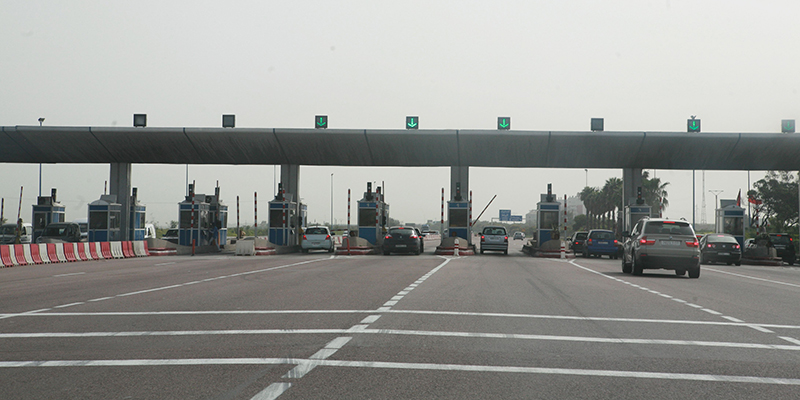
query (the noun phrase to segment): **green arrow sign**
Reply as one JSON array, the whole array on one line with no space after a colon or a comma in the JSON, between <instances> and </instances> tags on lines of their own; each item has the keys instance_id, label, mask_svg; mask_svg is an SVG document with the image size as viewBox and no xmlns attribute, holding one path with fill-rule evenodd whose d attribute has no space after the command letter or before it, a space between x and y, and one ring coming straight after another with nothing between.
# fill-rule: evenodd
<instances>
[{"instance_id":1,"label":"green arrow sign","mask_svg":"<svg viewBox=\"0 0 800 400\"><path fill-rule=\"evenodd\" d=\"M789 119L787 120L782 120L782 132L785 133L795 133L795 120L793 119Z\"/></svg>"},{"instance_id":2,"label":"green arrow sign","mask_svg":"<svg viewBox=\"0 0 800 400\"><path fill-rule=\"evenodd\" d=\"M688 119L687 122L687 132L700 132L701 130L701 121L700 119L696 119L692 118L694 119Z\"/></svg>"},{"instance_id":3,"label":"green arrow sign","mask_svg":"<svg viewBox=\"0 0 800 400\"><path fill-rule=\"evenodd\" d=\"M510 128L510 117L498 117L497 124L497 129L500 130L509 130Z\"/></svg>"},{"instance_id":4,"label":"green arrow sign","mask_svg":"<svg viewBox=\"0 0 800 400\"><path fill-rule=\"evenodd\" d=\"M419 125L419 117L415 116L407 116L406 119L406 128L409 129L418 129Z\"/></svg>"},{"instance_id":5,"label":"green arrow sign","mask_svg":"<svg viewBox=\"0 0 800 400\"><path fill-rule=\"evenodd\" d=\"M328 124L328 117L326 116L316 116L315 119L315 128L318 129L323 129L327 128Z\"/></svg>"}]
</instances>

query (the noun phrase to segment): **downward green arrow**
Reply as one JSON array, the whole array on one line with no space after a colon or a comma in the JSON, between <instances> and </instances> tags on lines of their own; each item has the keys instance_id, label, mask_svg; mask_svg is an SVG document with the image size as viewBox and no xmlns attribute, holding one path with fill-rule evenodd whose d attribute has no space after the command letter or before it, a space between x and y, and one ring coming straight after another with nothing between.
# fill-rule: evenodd
<instances>
[{"instance_id":1,"label":"downward green arrow","mask_svg":"<svg viewBox=\"0 0 800 400\"><path fill-rule=\"evenodd\" d=\"M322 119L321 117L317 123L320 126L324 126L325 124L323 117Z\"/></svg>"},{"instance_id":2,"label":"downward green arrow","mask_svg":"<svg viewBox=\"0 0 800 400\"><path fill-rule=\"evenodd\" d=\"M505 128L509 126L509 125L506 121L506 119L502 119L500 125L499 123L500 127Z\"/></svg>"},{"instance_id":3,"label":"downward green arrow","mask_svg":"<svg viewBox=\"0 0 800 400\"><path fill-rule=\"evenodd\" d=\"M409 123L408 124L409 127L416 127L417 125L417 123L413 121L415 120L412 118L411 118Z\"/></svg>"}]
</instances>

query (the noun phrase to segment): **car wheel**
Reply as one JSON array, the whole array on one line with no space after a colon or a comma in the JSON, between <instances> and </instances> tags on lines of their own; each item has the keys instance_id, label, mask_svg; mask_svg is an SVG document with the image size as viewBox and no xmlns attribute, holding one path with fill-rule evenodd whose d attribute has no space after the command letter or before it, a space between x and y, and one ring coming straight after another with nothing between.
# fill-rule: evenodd
<instances>
[{"instance_id":1,"label":"car wheel","mask_svg":"<svg viewBox=\"0 0 800 400\"><path fill-rule=\"evenodd\" d=\"M737 266L741 266L741 262L736 262L735 265Z\"/></svg>"},{"instance_id":2,"label":"car wheel","mask_svg":"<svg viewBox=\"0 0 800 400\"><path fill-rule=\"evenodd\" d=\"M303 253L307 253L310 251L307 249L301 249L301 252Z\"/></svg>"},{"instance_id":3,"label":"car wheel","mask_svg":"<svg viewBox=\"0 0 800 400\"><path fill-rule=\"evenodd\" d=\"M330 253L333 253L334 252L334 248L332 245L332 247L328 249L329 254Z\"/></svg>"},{"instance_id":4,"label":"car wheel","mask_svg":"<svg viewBox=\"0 0 800 400\"><path fill-rule=\"evenodd\" d=\"M635 254L633 254L632 257L632 271L633 275L639 276L643 274L643 266L639 263L636 262Z\"/></svg>"},{"instance_id":5,"label":"car wheel","mask_svg":"<svg viewBox=\"0 0 800 400\"><path fill-rule=\"evenodd\" d=\"M484 250L482 248L480 251L480 254L484 254Z\"/></svg>"},{"instance_id":6,"label":"car wheel","mask_svg":"<svg viewBox=\"0 0 800 400\"><path fill-rule=\"evenodd\" d=\"M732 262L728 262L726 263L728 266L732 265Z\"/></svg>"},{"instance_id":7,"label":"car wheel","mask_svg":"<svg viewBox=\"0 0 800 400\"><path fill-rule=\"evenodd\" d=\"M684 276L686 274L686 270L680 269L676 269L675 272L676 275L679 276Z\"/></svg>"},{"instance_id":8,"label":"car wheel","mask_svg":"<svg viewBox=\"0 0 800 400\"><path fill-rule=\"evenodd\" d=\"M390 255L390 251L386 250L384 250L383 253L385 255Z\"/></svg>"},{"instance_id":9,"label":"car wheel","mask_svg":"<svg viewBox=\"0 0 800 400\"><path fill-rule=\"evenodd\" d=\"M791 266L792 265L795 263L795 257L791 257L786 260L787 264Z\"/></svg>"},{"instance_id":10,"label":"car wheel","mask_svg":"<svg viewBox=\"0 0 800 400\"><path fill-rule=\"evenodd\" d=\"M632 271L632 264L628 263L625 262L625 257L623 253L621 265L622 265L622 272L626 274L631 273Z\"/></svg>"},{"instance_id":11,"label":"car wheel","mask_svg":"<svg viewBox=\"0 0 800 400\"><path fill-rule=\"evenodd\" d=\"M504 254L507 255L508 254L508 250L506 250L508 249L504 250Z\"/></svg>"},{"instance_id":12,"label":"car wheel","mask_svg":"<svg viewBox=\"0 0 800 400\"><path fill-rule=\"evenodd\" d=\"M698 264L698 266L691 268L688 272L689 278L695 279L700 277L700 267Z\"/></svg>"}]
</instances>

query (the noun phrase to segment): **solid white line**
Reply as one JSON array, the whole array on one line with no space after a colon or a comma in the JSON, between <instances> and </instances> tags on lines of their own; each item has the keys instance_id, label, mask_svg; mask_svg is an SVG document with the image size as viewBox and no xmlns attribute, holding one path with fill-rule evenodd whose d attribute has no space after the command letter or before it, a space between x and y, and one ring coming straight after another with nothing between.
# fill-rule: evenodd
<instances>
[{"instance_id":1,"label":"solid white line","mask_svg":"<svg viewBox=\"0 0 800 400\"><path fill-rule=\"evenodd\" d=\"M53 308L64 308L77 305L86 304L83 302L77 302L73 303L56 306Z\"/></svg>"},{"instance_id":2,"label":"solid white line","mask_svg":"<svg viewBox=\"0 0 800 400\"><path fill-rule=\"evenodd\" d=\"M744 321L733 317L727 316L722 316L722 318L732 321L732 322L743 323Z\"/></svg>"},{"instance_id":3,"label":"solid white line","mask_svg":"<svg viewBox=\"0 0 800 400\"><path fill-rule=\"evenodd\" d=\"M177 263L175 262L165 262L167 263L162 263L154 264L154 266L159 266L172 265Z\"/></svg>"},{"instance_id":4,"label":"solid white line","mask_svg":"<svg viewBox=\"0 0 800 400\"><path fill-rule=\"evenodd\" d=\"M705 308L703 308L700 310L714 315L722 315L722 313L718 312L717 311Z\"/></svg>"},{"instance_id":5,"label":"solid white line","mask_svg":"<svg viewBox=\"0 0 800 400\"><path fill-rule=\"evenodd\" d=\"M68 276L81 275L86 273L84 272L80 272L76 273L70 273L57 275L53 275L53 277L64 277Z\"/></svg>"},{"instance_id":6,"label":"solid white line","mask_svg":"<svg viewBox=\"0 0 800 400\"><path fill-rule=\"evenodd\" d=\"M274 400L291 387L291 383L276 382L272 384L251 398L251 400Z\"/></svg>"},{"instance_id":7,"label":"solid white line","mask_svg":"<svg viewBox=\"0 0 800 400\"><path fill-rule=\"evenodd\" d=\"M351 340L352 340L352 337L339 337L329 342L325 347L325 349L335 349L337 350L341 348L345 345Z\"/></svg>"},{"instance_id":8,"label":"solid white line","mask_svg":"<svg viewBox=\"0 0 800 400\"><path fill-rule=\"evenodd\" d=\"M800 385L800 379L745 376L631 371L555 368L475 365L389 362L297 359L287 358L247 358L233 359L167 359L113 360L71 360L49 361L12 361L0 362L0 368L57 367L84 367L179 366L226 365L257 365L310 364L315 366L336 367L393 369L418 370L432 370L456 372L484 372L584 376L696 381L786 385ZM281 385L284 391L289 387L290 383L278 383L270 386ZM253 397L262 400L266 398Z\"/></svg>"},{"instance_id":9,"label":"solid white line","mask_svg":"<svg viewBox=\"0 0 800 400\"><path fill-rule=\"evenodd\" d=\"M352 337L338 337L330 342L322 349L318 351L310 357L310 359L317 360L326 359L338 351L342 347L352 339ZM286 373L282 378L297 379L301 378L309 372L314 369L315 366L310 364L300 364Z\"/></svg>"},{"instance_id":10,"label":"solid white line","mask_svg":"<svg viewBox=\"0 0 800 400\"><path fill-rule=\"evenodd\" d=\"M393 306L397 304L399 302L397 301L392 301L390 300L383 304L383 306Z\"/></svg>"},{"instance_id":11,"label":"solid white line","mask_svg":"<svg viewBox=\"0 0 800 400\"><path fill-rule=\"evenodd\" d=\"M58 332L26 333L0 333L0 339L31 338L84 338L107 337L139 337L172 336L234 335L302 334L322 334L347 333L441 337L529 340L558 341L573 342L619 344L668 345L757 349L800 351L800 346L731 342L663 339L614 338L547 335L470 332L434 331L378 329L365 329L366 325L357 325L349 329L277 329L243 330L171 331L142 331L120 332Z\"/></svg>"},{"instance_id":12,"label":"solid white line","mask_svg":"<svg viewBox=\"0 0 800 400\"><path fill-rule=\"evenodd\" d=\"M739 274L726 271L719 270L711 268L704 268L703 271L711 271L731 275L739 277L771 283L788 286L800 288L800 285L796 284L779 281L772 280L768 279L755 277L747 275Z\"/></svg>"},{"instance_id":13,"label":"solid white line","mask_svg":"<svg viewBox=\"0 0 800 400\"><path fill-rule=\"evenodd\" d=\"M88 300L88 302L94 302L106 300L114 298L112 297L102 297L104 298L99 298Z\"/></svg>"},{"instance_id":14,"label":"solid white line","mask_svg":"<svg viewBox=\"0 0 800 400\"><path fill-rule=\"evenodd\" d=\"M759 331L765 333L776 333L773 331L757 325L746 325L751 328Z\"/></svg>"},{"instance_id":15,"label":"solid white line","mask_svg":"<svg viewBox=\"0 0 800 400\"><path fill-rule=\"evenodd\" d=\"M148 316L171 315L221 315L298 314L363 314L379 312L402 314L412 314L438 316L466 316L498 318L519 318L587 321L600 321L634 323L649 323L724 326L743 326L748 327L752 325L780 329L800 329L800 325L792 325L740 323L734 323L718 321L686 320L669 320L609 317L591 317L560 315L519 314L507 313L492 313L445 311L413 310L393 310L386 307L370 310L228 310L206 311L156 311L134 312L66 312L50 313L38 312L14 313L0 314L0 318L9 317L53 317L108 316ZM101 298L94 301L104 300L110 298Z\"/></svg>"}]
</instances>

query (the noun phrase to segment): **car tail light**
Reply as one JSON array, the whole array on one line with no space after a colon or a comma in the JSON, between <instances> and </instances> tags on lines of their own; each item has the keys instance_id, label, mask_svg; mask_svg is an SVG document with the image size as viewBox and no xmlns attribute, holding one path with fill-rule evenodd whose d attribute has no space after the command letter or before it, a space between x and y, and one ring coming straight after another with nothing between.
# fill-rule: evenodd
<instances>
[{"instance_id":1,"label":"car tail light","mask_svg":"<svg viewBox=\"0 0 800 400\"><path fill-rule=\"evenodd\" d=\"M592 243L592 239L588 239L587 242L588 245L591 245Z\"/></svg>"},{"instance_id":2,"label":"car tail light","mask_svg":"<svg viewBox=\"0 0 800 400\"><path fill-rule=\"evenodd\" d=\"M614 242L615 246L616 245L618 244L618 240L615 239Z\"/></svg>"},{"instance_id":3,"label":"car tail light","mask_svg":"<svg viewBox=\"0 0 800 400\"><path fill-rule=\"evenodd\" d=\"M577 241L575 241L574 244L577 245L580 243Z\"/></svg>"},{"instance_id":4,"label":"car tail light","mask_svg":"<svg viewBox=\"0 0 800 400\"><path fill-rule=\"evenodd\" d=\"M654 245L656 241L654 240L648 240L647 237L642 237L639 241L640 244L643 245Z\"/></svg>"},{"instance_id":5,"label":"car tail light","mask_svg":"<svg viewBox=\"0 0 800 400\"><path fill-rule=\"evenodd\" d=\"M507 243L508 240L508 236L505 236L504 239Z\"/></svg>"},{"instance_id":6,"label":"car tail light","mask_svg":"<svg viewBox=\"0 0 800 400\"><path fill-rule=\"evenodd\" d=\"M691 241L687 241L685 242L688 247L699 247L699 243L696 238Z\"/></svg>"},{"instance_id":7,"label":"car tail light","mask_svg":"<svg viewBox=\"0 0 800 400\"><path fill-rule=\"evenodd\" d=\"M740 249L741 246L738 244L736 244L732 247L735 249Z\"/></svg>"},{"instance_id":8,"label":"car tail light","mask_svg":"<svg viewBox=\"0 0 800 400\"><path fill-rule=\"evenodd\" d=\"M709 243L708 245L707 243L707 248L713 248L716 246L713 244Z\"/></svg>"},{"instance_id":9,"label":"car tail light","mask_svg":"<svg viewBox=\"0 0 800 400\"><path fill-rule=\"evenodd\" d=\"M328 234L325 239L326 240L327 240L331 239L331 235L329 234Z\"/></svg>"},{"instance_id":10,"label":"car tail light","mask_svg":"<svg viewBox=\"0 0 800 400\"><path fill-rule=\"evenodd\" d=\"M481 235L481 240L482 242L485 241L485 236L483 235Z\"/></svg>"},{"instance_id":11,"label":"car tail light","mask_svg":"<svg viewBox=\"0 0 800 400\"><path fill-rule=\"evenodd\" d=\"M415 239L419 238L418 237L416 234L412 234L410 237L410 238Z\"/></svg>"},{"instance_id":12,"label":"car tail light","mask_svg":"<svg viewBox=\"0 0 800 400\"><path fill-rule=\"evenodd\" d=\"M393 237L389 234L388 233L385 237L385 239L390 239Z\"/></svg>"},{"instance_id":13,"label":"car tail light","mask_svg":"<svg viewBox=\"0 0 800 400\"><path fill-rule=\"evenodd\" d=\"M305 234L303 236L303 240L307 240L307 238Z\"/></svg>"}]
</instances>

